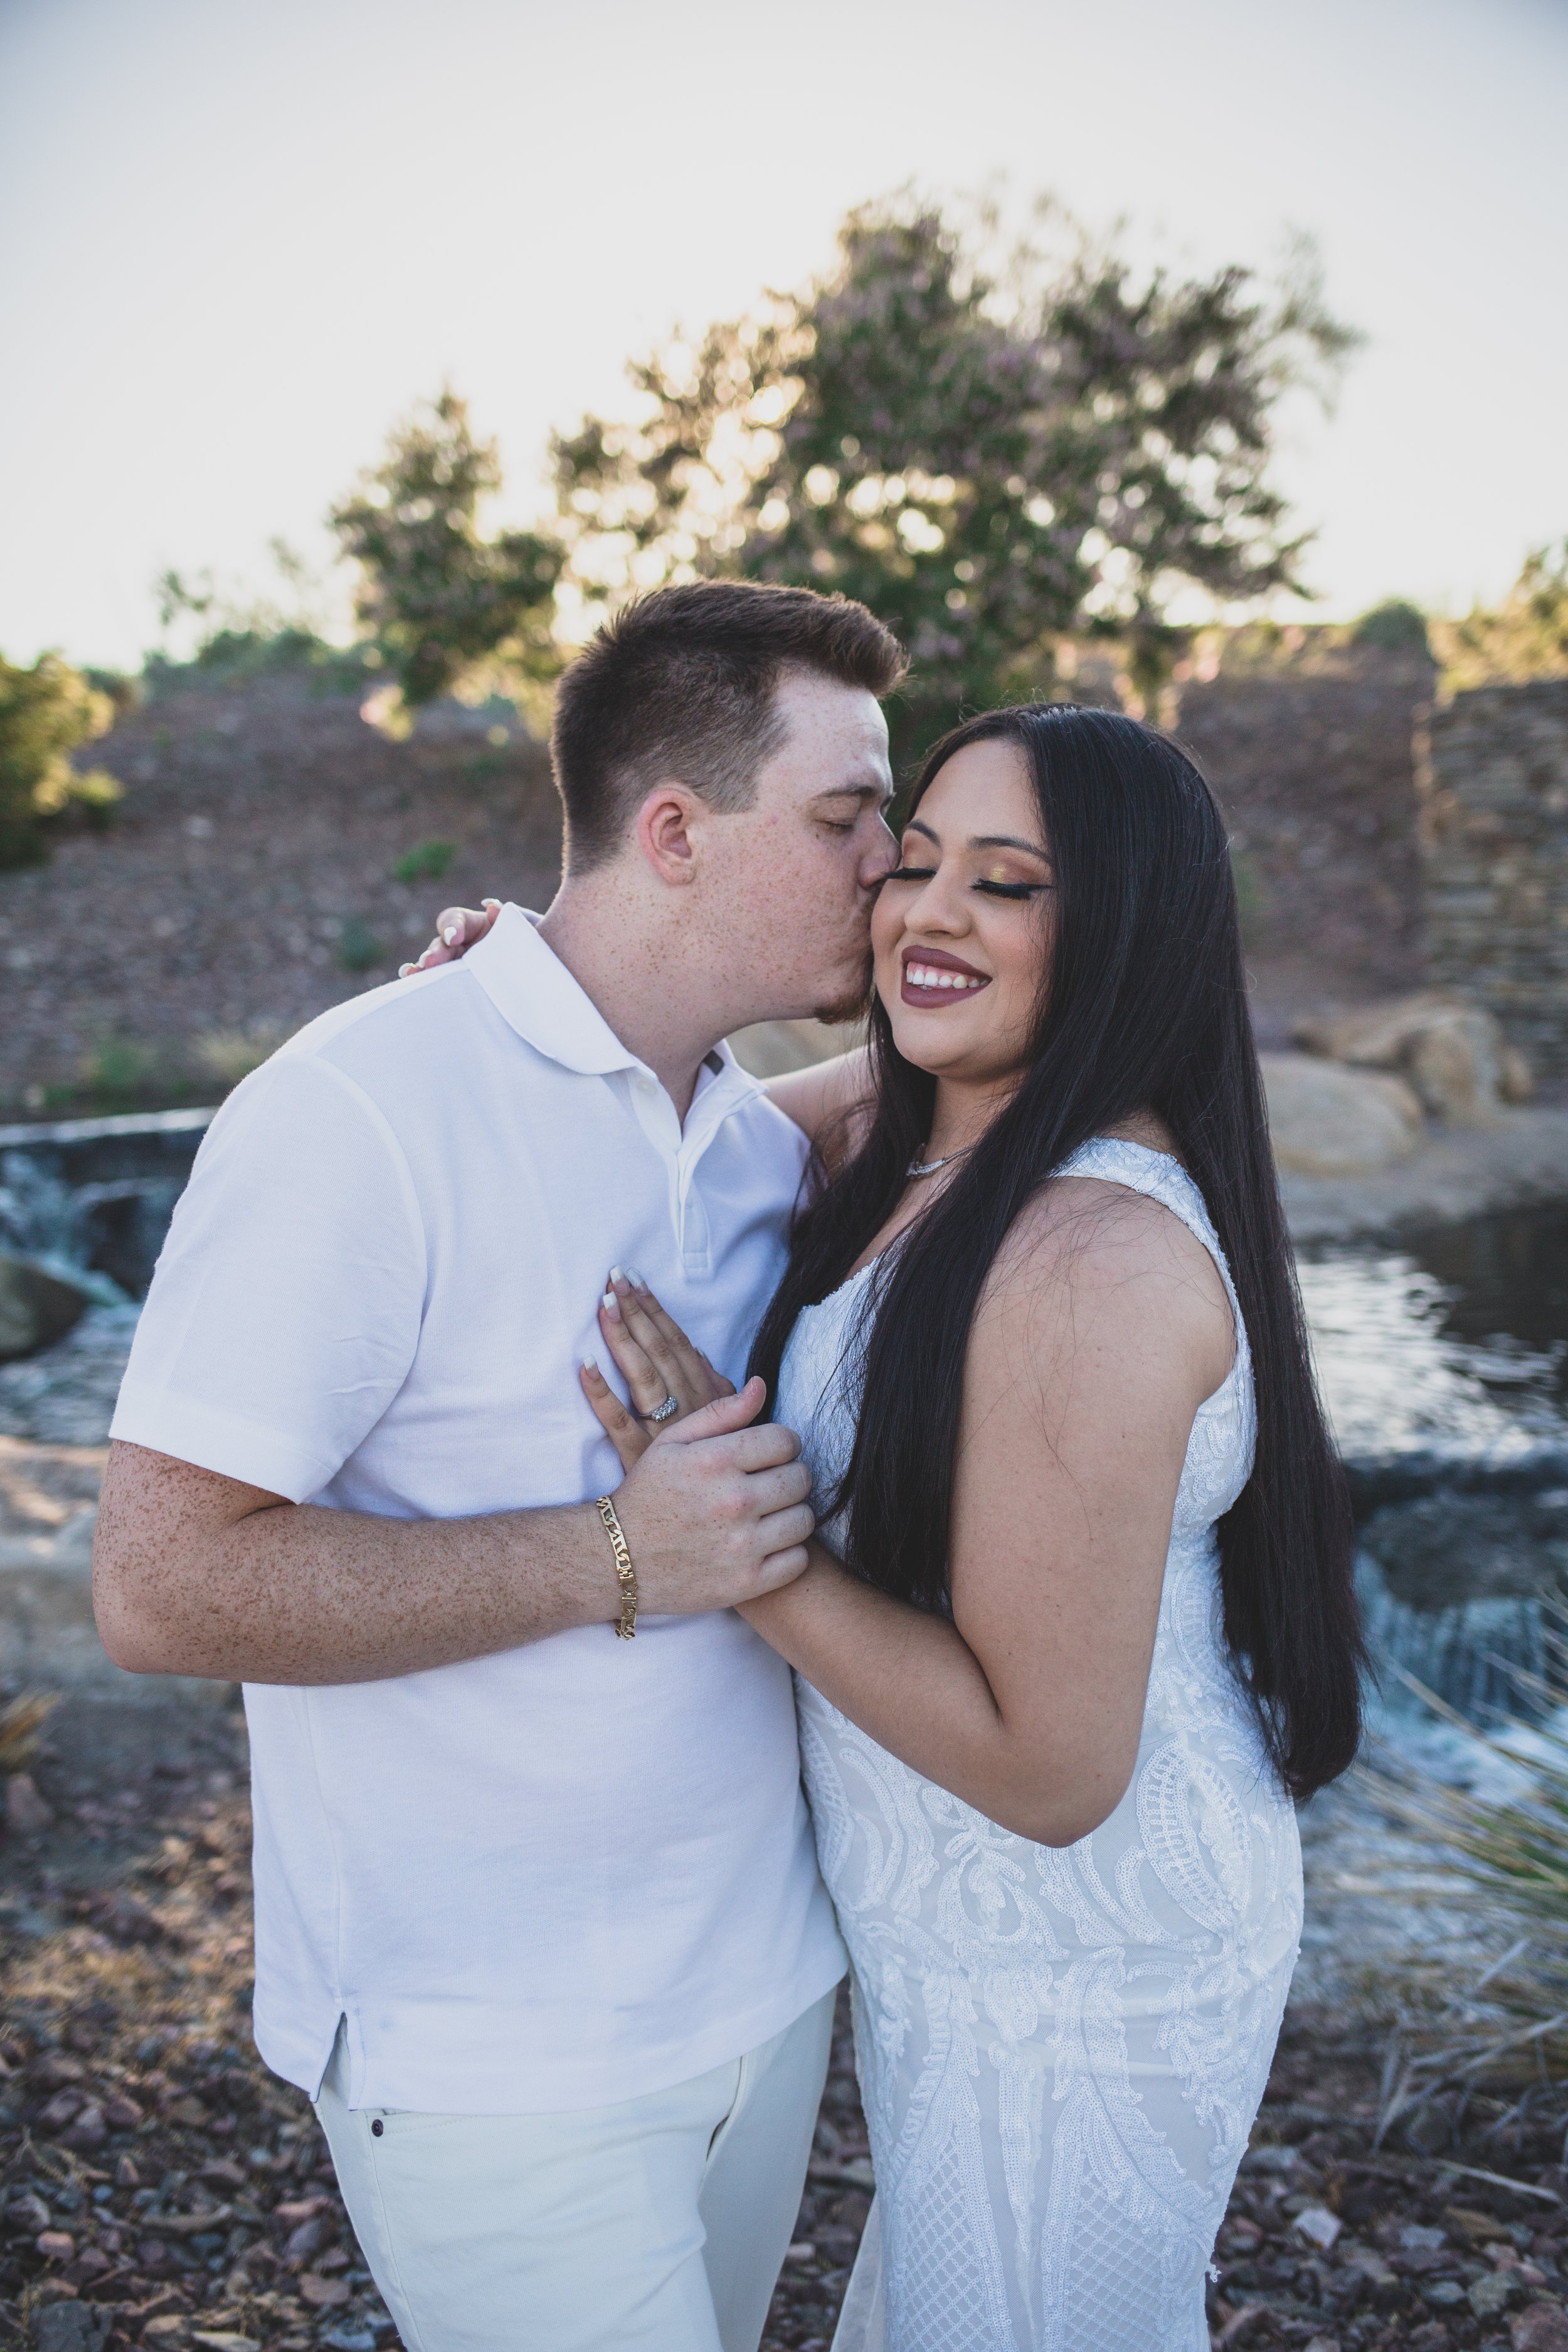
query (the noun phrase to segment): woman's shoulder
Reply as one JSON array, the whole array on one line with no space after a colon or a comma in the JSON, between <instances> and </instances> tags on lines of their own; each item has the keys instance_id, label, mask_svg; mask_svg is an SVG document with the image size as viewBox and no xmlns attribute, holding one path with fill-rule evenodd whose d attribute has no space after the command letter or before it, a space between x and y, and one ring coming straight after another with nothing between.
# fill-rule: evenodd
<instances>
[{"instance_id":1,"label":"woman's shoulder","mask_svg":"<svg viewBox=\"0 0 1568 2352\"><path fill-rule=\"evenodd\" d=\"M1235 1320L1224 1276L1208 1244L1160 1193L1173 1189L1164 1182L1149 1192L1123 1180L1142 1171L1107 1154L1104 1172L1088 1172L1092 1161L1068 1169L1041 1190L1020 1213L993 1266L976 1320L976 1335L988 1330L1012 1347L1022 1339L1054 1355L1074 1335L1149 1332L1153 1325L1218 1368L1215 1378L1223 1379L1235 1353Z\"/></svg>"},{"instance_id":2,"label":"woman's shoulder","mask_svg":"<svg viewBox=\"0 0 1568 2352\"><path fill-rule=\"evenodd\" d=\"M849 1156L862 1140L874 1108L874 1088L868 1051L864 1047L767 1081L764 1090L771 1102L802 1129L832 1168Z\"/></svg>"}]
</instances>

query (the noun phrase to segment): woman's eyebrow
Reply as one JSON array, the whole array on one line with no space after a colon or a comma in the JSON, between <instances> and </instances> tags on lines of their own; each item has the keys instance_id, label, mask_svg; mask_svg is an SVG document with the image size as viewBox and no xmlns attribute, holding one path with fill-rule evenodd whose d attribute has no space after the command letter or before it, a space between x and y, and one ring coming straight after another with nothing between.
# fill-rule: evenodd
<instances>
[{"instance_id":1,"label":"woman's eyebrow","mask_svg":"<svg viewBox=\"0 0 1568 2352\"><path fill-rule=\"evenodd\" d=\"M1049 862L1049 853L1038 845L1021 838L1010 836L979 836L971 838L969 846L973 848L1008 848L1021 850L1045 862Z\"/></svg>"}]
</instances>

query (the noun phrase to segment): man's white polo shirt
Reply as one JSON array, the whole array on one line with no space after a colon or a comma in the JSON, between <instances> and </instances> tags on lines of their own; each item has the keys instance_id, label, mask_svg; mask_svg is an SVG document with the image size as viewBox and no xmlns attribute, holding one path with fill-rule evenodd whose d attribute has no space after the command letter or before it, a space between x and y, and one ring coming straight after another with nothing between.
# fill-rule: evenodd
<instances>
[{"instance_id":1,"label":"man's white polo shirt","mask_svg":"<svg viewBox=\"0 0 1568 2352\"><path fill-rule=\"evenodd\" d=\"M803 1168L804 1139L721 1049L708 1060L682 1133L672 1103L514 907L462 964L374 992L318 1019L237 1090L214 1121L156 1269L111 1434L296 1499L389 1517L456 1517L583 1501L618 1485L620 1471L576 1381L609 1265L637 1265L707 1355L736 1380L784 1260L785 1224ZM344 2017L355 2105L443 2111L535 2112L613 2103L680 2082L771 2038L836 1982L846 1966L803 1805L790 1673L735 1614L641 1619L635 1643L615 1638L616 1578L605 1545L605 1622L501 1654L381 1682L313 1688L247 1686L255 1803L258 2046L271 2067L314 2094Z\"/></svg>"}]
</instances>

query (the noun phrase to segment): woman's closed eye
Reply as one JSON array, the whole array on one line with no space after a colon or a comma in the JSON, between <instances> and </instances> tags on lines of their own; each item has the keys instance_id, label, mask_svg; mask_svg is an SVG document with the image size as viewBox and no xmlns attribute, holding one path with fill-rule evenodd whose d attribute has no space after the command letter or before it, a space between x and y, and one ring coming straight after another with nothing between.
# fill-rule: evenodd
<instances>
[{"instance_id":1,"label":"woman's closed eye","mask_svg":"<svg viewBox=\"0 0 1568 2352\"><path fill-rule=\"evenodd\" d=\"M973 887L988 895L1016 901L1026 901L1055 886L1044 881L1016 881L990 877L975 878ZM923 883L933 879L937 869L904 864L884 877L884 887L895 883Z\"/></svg>"}]
</instances>

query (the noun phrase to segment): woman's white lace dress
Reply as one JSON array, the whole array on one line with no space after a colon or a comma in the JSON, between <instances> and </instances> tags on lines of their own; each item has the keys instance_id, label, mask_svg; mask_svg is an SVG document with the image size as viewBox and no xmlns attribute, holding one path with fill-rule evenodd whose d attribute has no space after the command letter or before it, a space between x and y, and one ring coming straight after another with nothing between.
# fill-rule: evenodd
<instances>
[{"instance_id":1,"label":"woman's white lace dress","mask_svg":"<svg viewBox=\"0 0 1568 2352\"><path fill-rule=\"evenodd\" d=\"M1138 1759L1130 1788L1108 1822L1072 1847L1057 1852L1005 1831L888 1753L797 1677L801 1746L821 1865L852 1957L858 2062L879 2191L834 2345L838 2352L1205 2352L1205 2271L1267 2078L1298 1948L1302 1874L1294 1809L1270 1770L1223 1639L1215 1528L1248 1477L1256 1427L1250 1355L1237 1309L1237 1356L1230 1376L1197 1413L1179 1485ZM847 1462L858 1403L858 1328L869 1267L798 1320L781 1373L777 1418L800 1432L821 1495ZM1106 1179L1161 1201L1211 1250L1237 1309L1228 1271L1197 1188L1173 1160L1127 1142L1097 1139L1072 1160L1071 1173Z\"/></svg>"}]
</instances>

